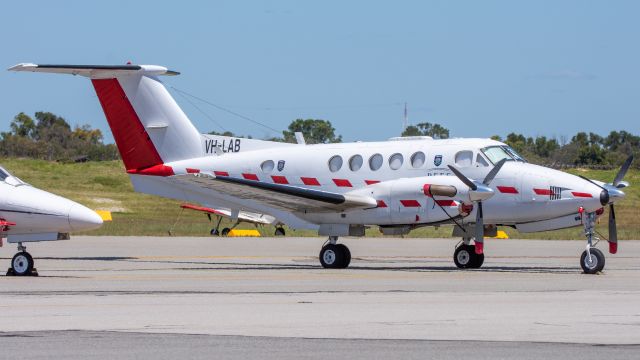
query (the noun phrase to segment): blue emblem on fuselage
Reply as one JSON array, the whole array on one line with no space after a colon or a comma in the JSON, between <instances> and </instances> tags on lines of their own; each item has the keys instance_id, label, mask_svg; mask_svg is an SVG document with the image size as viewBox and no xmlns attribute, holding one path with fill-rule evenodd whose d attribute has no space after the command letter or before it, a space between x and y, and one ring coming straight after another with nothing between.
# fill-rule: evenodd
<instances>
[{"instance_id":1,"label":"blue emblem on fuselage","mask_svg":"<svg viewBox=\"0 0 640 360\"><path fill-rule=\"evenodd\" d=\"M283 160L279 160L277 166L278 171L280 171L280 172L284 169L285 163L285 161Z\"/></svg>"},{"instance_id":2,"label":"blue emblem on fuselage","mask_svg":"<svg viewBox=\"0 0 640 360\"><path fill-rule=\"evenodd\" d=\"M434 165L436 166L440 166L442 163L442 155L436 155L434 158Z\"/></svg>"}]
</instances>

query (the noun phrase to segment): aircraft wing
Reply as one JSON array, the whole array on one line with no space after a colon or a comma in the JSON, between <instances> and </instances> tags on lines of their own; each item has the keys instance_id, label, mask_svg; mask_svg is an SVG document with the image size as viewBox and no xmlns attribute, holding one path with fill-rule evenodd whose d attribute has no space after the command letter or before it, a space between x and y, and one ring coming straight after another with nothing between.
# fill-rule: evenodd
<instances>
[{"instance_id":1,"label":"aircraft wing","mask_svg":"<svg viewBox=\"0 0 640 360\"><path fill-rule=\"evenodd\" d=\"M367 196L348 194L342 194L310 189L289 185L276 184L224 176L214 176L201 173L181 176L179 180L193 184L222 193L245 199L257 201L278 209L297 212L333 212L359 208L375 208L377 204L376 200Z\"/></svg>"},{"instance_id":2,"label":"aircraft wing","mask_svg":"<svg viewBox=\"0 0 640 360\"><path fill-rule=\"evenodd\" d=\"M272 216L261 214L245 212L246 211L240 211L238 215L238 219L247 222L263 224L271 224L276 220ZM232 214L230 210L224 209L215 209L207 207L199 206L191 204L182 204L181 208L193 210L224 217L231 218Z\"/></svg>"}]
</instances>

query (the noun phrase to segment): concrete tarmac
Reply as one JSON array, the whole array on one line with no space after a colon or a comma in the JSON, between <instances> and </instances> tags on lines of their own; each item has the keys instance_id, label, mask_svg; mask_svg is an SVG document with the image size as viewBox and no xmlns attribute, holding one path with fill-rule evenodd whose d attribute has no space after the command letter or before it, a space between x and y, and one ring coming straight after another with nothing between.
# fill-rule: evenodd
<instances>
[{"instance_id":1,"label":"concrete tarmac","mask_svg":"<svg viewBox=\"0 0 640 360\"><path fill-rule=\"evenodd\" d=\"M27 249L35 258L40 277L0 277L0 348L7 349L31 337L89 337L95 333L115 343L123 341L120 331L137 336L179 337L183 334L202 334L202 344L231 342L245 346L291 341L302 350L323 344L309 339L323 339L331 347L348 344L355 357L360 341L378 341L394 348L403 341L416 341L409 349L454 349L461 344L473 356L475 346L533 354L541 343L551 343L558 356L565 349L585 349L582 357L607 349L636 354L640 338L640 241L621 241L618 255L607 255L605 271L598 275L582 275L578 260L585 242L579 241L486 240L483 269L459 271L452 262L455 239L344 239L354 256L349 269L329 270L320 268L317 257L323 238L209 238L75 237L70 241L30 244ZM0 264L7 266L16 249L5 244ZM494 345L508 342L525 346ZM594 350L593 344L608 345Z\"/></svg>"}]
</instances>

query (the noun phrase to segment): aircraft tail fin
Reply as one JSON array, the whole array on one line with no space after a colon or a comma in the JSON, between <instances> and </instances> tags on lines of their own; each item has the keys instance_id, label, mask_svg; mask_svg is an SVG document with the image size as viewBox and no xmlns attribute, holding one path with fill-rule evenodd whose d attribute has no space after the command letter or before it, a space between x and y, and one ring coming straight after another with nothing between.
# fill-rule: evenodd
<instances>
[{"instance_id":1,"label":"aircraft tail fin","mask_svg":"<svg viewBox=\"0 0 640 360\"><path fill-rule=\"evenodd\" d=\"M105 114L127 171L131 173L141 172L150 168L161 169L164 163L203 156L203 138L158 78L161 75L178 75L179 73L160 66L148 65L39 65L27 63L16 65L8 70L17 71L58 73L84 76L90 78Z\"/></svg>"}]
</instances>

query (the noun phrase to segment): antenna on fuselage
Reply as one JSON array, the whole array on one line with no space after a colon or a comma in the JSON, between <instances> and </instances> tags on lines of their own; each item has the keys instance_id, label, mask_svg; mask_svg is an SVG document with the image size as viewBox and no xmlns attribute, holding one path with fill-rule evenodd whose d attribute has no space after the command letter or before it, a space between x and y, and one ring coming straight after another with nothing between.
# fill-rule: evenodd
<instances>
[{"instance_id":1,"label":"antenna on fuselage","mask_svg":"<svg viewBox=\"0 0 640 360\"><path fill-rule=\"evenodd\" d=\"M404 113L402 127L402 132L404 132L408 126L408 117L407 104L405 101L404 106Z\"/></svg>"}]
</instances>

